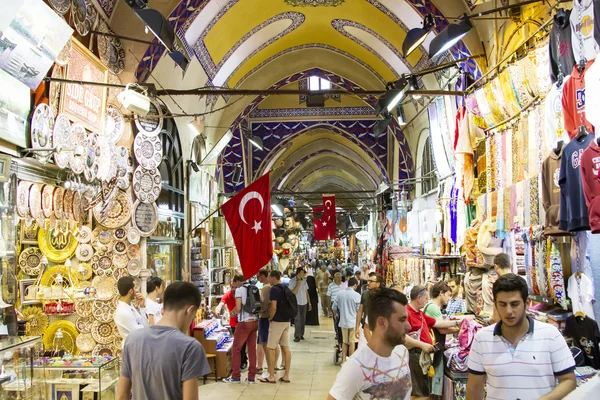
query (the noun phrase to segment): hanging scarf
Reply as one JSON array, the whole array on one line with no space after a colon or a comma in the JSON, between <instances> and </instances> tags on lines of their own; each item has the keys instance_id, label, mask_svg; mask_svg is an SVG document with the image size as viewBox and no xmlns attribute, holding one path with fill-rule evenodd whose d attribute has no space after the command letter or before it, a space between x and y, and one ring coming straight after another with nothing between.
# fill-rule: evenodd
<instances>
[{"instance_id":1,"label":"hanging scarf","mask_svg":"<svg viewBox=\"0 0 600 400\"><path fill-rule=\"evenodd\" d=\"M522 236L525 246L525 265L526 277L529 294L533 294L532 275L532 250L530 240L530 236L528 231L523 232Z\"/></svg>"},{"instance_id":2,"label":"hanging scarf","mask_svg":"<svg viewBox=\"0 0 600 400\"><path fill-rule=\"evenodd\" d=\"M449 203L450 211L450 238L453 244L457 245L457 232L458 228L457 219L457 202L459 189L456 185L456 179L454 179L452 188L450 192L450 197L451 199Z\"/></svg>"},{"instance_id":3,"label":"hanging scarf","mask_svg":"<svg viewBox=\"0 0 600 400\"><path fill-rule=\"evenodd\" d=\"M550 278L553 295L556 301L564 310L568 310L564 282L564 278L560 253L555 242L550 245L552 249L550 255L551 274Z\"/></svg>"}]
</instances>

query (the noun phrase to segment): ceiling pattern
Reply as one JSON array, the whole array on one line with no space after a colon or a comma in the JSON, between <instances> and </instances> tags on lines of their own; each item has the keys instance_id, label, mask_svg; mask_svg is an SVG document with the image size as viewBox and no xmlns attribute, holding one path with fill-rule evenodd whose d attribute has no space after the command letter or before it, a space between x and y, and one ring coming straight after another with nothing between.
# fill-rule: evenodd
<instances>
[{"instance_id":1,"label":"ceiling pattern","mask_svg":"<svg viewBox=\"0 0 600 400\"><path fill-rule=\"evenodd\" d=\"M113 13L118 0L97 0L98 4L100 7L104 12L109 19L110 19Z\"/></svg>"},{"instance_id":2,"label":"ceiling pattern","mask_svg":"<svg viewBox=\"0 0 600 400\"><path fill-rule=\"evenodd\" d=\"M369 115L373 114L373 108L368 106L357 106L355 107L303 107L279 109L254 109L250 114L250 118L275 118L298 117L313 117L336 116L346 116Z\"/></svg>"}]
</instances>

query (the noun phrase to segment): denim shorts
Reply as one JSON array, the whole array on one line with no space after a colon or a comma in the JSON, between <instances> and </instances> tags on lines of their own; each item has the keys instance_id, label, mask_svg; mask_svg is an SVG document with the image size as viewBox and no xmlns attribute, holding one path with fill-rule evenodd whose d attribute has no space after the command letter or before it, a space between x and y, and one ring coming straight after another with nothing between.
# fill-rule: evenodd
<instances>
[{"instance_id":1,"label":"denim shorts","mask_svg":"<svg viewBox=\"0 0 600 400\"><path fill-rule=\"evenodd\" d=\"M261 318L259 319L258 330L258 338L257 343L260 344L267 343L268 339L269 329L269 319L267 318Z\"/></svg>"}]
</instances>

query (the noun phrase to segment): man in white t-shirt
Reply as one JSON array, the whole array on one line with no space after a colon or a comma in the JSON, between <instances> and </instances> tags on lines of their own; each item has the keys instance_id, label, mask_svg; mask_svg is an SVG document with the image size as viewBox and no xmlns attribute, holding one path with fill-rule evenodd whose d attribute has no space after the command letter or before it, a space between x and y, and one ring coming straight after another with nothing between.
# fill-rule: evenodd
<instances>
[{"instance_id":1,"label":"man in white t-shirt","mask_svg":"<svg viewBox=\"0 0 600 400\"><path fill-rule=\"evenodd\" d=\"M412 389L408 350L403 346L405 335L410 329L406 307L408 300L404 294L390 289L381 289L371 298L371 305L368 315L369 326L372 331L371 339L368 344L355 352L342 367L328 396L328 400L361 400L374 399L389 400L394 399L409 400Z\"/></svg>"}]
</instances>

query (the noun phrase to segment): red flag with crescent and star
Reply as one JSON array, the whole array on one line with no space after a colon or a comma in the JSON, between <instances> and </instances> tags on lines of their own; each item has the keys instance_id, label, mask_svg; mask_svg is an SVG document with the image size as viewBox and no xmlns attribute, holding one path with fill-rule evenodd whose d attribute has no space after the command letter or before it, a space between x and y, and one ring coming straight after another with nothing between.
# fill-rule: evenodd
<instances>
[{"instance_id":1,"label":"red flag with crescent and star","mask_svg":"<svg viewBox=\"0 0 600 400\"><path fill-rule=\"evenodd\" d=\"M323 205L319 206L313 207L314 233L314 240L333 240L336 236L336 209L335 196L323 196ZM322 213L321 218L317 218L316 213Z\"/></svg>"},{"instance_id":2,"label":"red flag with crescent and star","mask_svg":"<svg viewBox=\"0 0 600 400\"><path fill-rule=\"evenodd\" d=\"M244 276L246 280L254 275L271 260L273 252L271 222L270 173L267 173L234 196L221 207L224 216L232 234Z\"/></svg>"}]
</instances>

